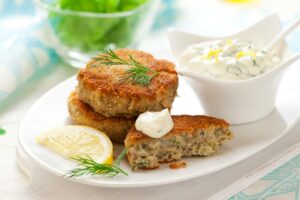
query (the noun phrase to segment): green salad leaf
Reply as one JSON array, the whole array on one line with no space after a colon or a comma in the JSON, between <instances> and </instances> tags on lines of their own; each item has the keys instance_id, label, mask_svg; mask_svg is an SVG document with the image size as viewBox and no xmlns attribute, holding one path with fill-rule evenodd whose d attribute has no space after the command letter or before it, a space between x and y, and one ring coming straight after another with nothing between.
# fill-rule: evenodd
<instances>
[{"instance_id":1,"label":"green salad leaf","mask_svg":"<svg viewBox=\"0 0 300 200\"><path fill-rule=\"evenodd\" d=\"M65 14L53 11L49 15L49 19L56 36L63 45L71 48L80 50L84 52L94 52L103 49L112 43L117 47L121 48L130 45L138 30L138 25L142 23L143 16L146 14L147 10L141 12L138 12L132 15L120 17L108 17L104 18L100 17L92 17L70 14ZM104 13L116 13L135 9L148 1L149 0L70 0L57 0L51 5L65 10Z\"/></svg>"}]
</instances>

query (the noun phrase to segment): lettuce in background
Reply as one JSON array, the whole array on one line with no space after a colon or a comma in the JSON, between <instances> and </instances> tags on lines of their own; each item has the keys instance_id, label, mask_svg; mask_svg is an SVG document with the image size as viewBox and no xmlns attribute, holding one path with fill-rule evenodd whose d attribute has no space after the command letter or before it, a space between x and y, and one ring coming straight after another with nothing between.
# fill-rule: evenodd
<instances>
[{"instance_id":1,"label":"lettuce in background","mask_svg":"<svg viewBox=\"0 0 300 200\"><path fill-rule=\"evenodd\" d=\"M67 47L77 49L86 52L93 52L104 48L107 46L112 44L117 47L122 48L131 45L132 41L133 41L140 23L142 22L143 16L147 13L146 9L141 12L137 12L133 15L118 17L101 17L83 16L75 14L68 14L52 11L49 15L49 19L50 21L56 36L60 42ZM53 6L65 10L90 12L101 13L115 13L132 10L137 8L149 0L76 0L76 4L74 0L57 0L51 5Z\"/></svg>"}]
</instances>

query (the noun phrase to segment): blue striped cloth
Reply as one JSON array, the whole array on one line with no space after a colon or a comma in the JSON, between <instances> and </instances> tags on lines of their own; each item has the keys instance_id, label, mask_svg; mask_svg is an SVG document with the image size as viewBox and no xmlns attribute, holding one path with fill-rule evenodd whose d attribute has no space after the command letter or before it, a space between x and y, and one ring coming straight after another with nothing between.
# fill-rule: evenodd
<instances>
[{"instance_id":1,"label":"blue striped cloth","mask_svg":"<svg viewBox=\"0 0 300 200\"><path fill-rule=\"evenodd\" d=\"M1 57L0 62L0 72L1 76L0 87L0 102L6 98L11 93L17 89L21 85L27 81L32 77L55 63L57 59L56 55L50 44L47 43L47 34L44 33L50 28L44 23L34 18L34 6L32 0L0 0L0 53Z\"/></svg>"},{"instance_id":2,"label":"blue striped cloth","mask_svg":"<svg viewBox=\"0 0 300 200\"><path fill-rule=\"evenodd\" d=\"M5 17L13 15L24 15L33 16L34 14L34 6L32 0L0 0L0 18L1 20L4 16Z\"/></svg>"}]
</instances>

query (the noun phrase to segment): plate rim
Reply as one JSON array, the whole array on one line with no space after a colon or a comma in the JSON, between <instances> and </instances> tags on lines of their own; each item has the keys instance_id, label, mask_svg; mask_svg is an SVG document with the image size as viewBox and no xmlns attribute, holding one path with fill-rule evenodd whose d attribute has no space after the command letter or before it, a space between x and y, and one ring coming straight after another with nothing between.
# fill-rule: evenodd
<instances>
[{"instance_id":1,"label":"plate rim","mask_svg":"<svg viewBox=\"0 0 300 200\"><path fill-rule=\"evenodd\" d=\"M36 157L26 146L22 139L23 131L24 124L29 115L39 102L45 99L48 94L60 87L66 83L72 81L77 76L75 75L59 83L39 97L26 112L21 121L20 125L18 129L18 143L29 158L33 161L39 166L49 172L58 176L59 177L64 178L70 181L87 185L102 187L107 188L140 188L152 186L157 186L175 183L186 181L193 179L198 178L205 175L208 175L226 168L234 165L256 154L265 149L277 141L289 132L300 120L299 116L288 126L279 134L263 146L259 148L252 152L244 154L234 159L230 162L220 165L209 170L208 174L206 170L199 173L193 173L165 179L161 180L158 182L154 180L152 181L129 183L123 182L125 183L117 182L119 183L109 182L105 182L108 180L93 180L86 178L69 178L61 174L60 170L55 169L55 167L49 166Z\"/></svg>"}]
</instances>

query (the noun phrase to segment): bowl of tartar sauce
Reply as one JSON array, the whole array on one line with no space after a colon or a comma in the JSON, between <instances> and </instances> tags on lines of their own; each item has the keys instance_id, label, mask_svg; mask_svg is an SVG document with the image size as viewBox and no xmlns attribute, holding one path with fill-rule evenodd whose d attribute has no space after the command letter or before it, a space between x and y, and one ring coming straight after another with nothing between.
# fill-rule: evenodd
<instances>
[{"instance_id":1,"label":"bowl of tartar sauce","mask_svg":"<svg viewBox=\"0 0 300 200\"><path fill-rule=\"evenodd\" d=\"M290 59L294 54L289 49L285 41L284 41L275 49L271 52L266 51L265 48L274 37L282 30L279 18L277 14L271 14L250 27L238 33L229 36L216 38L200 36L182 31L173 30L169 30L169 38L172 51L177 63L177 69L179 73L190 86L198 97L205 114L220 118L223 118L233 124L238 124L247 123L258 120L265 117L273 110L278 89L283 75L286 70L297 58Z\"/></svg>"},{"instance_id":2,"label":"bowl of tartar sauce","mask_svg":"<svg viewBox=\"0 0 300 200\"><path fill-rule=\"evenodd\" d=\"M276 66L280 64L280 57L254 45L251 41L247 41L247 42L236 39L227 38L227 39L207 41L191 45L186 48L181 55L179 61L180 65L187 70L198 74L210 77L228 80L243 80L255 77L265 73Z\"/></svg>"}]
</instances>

